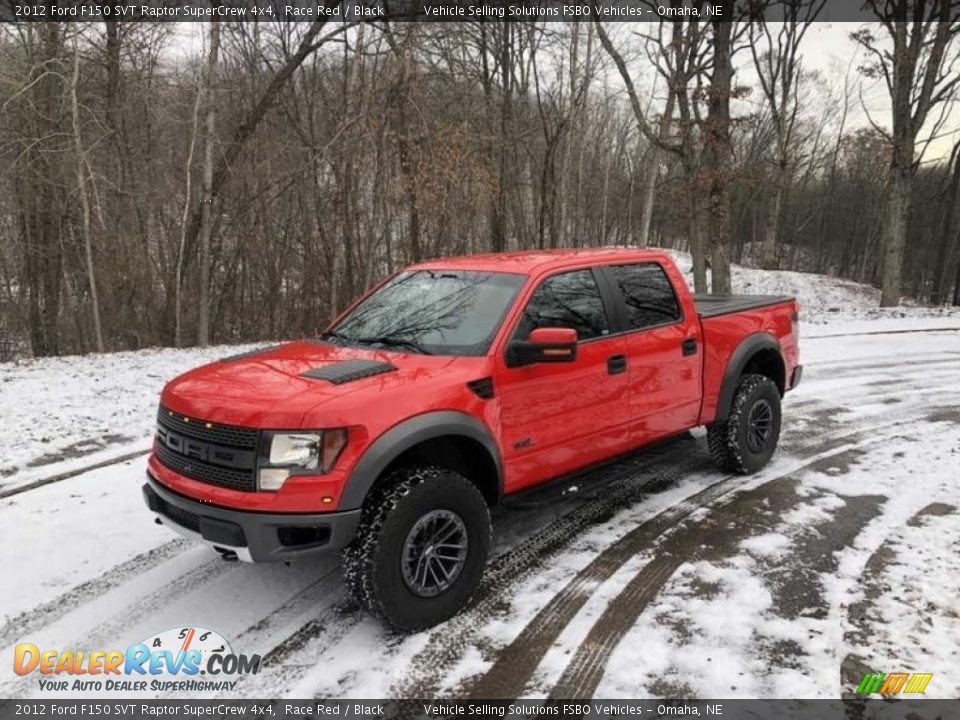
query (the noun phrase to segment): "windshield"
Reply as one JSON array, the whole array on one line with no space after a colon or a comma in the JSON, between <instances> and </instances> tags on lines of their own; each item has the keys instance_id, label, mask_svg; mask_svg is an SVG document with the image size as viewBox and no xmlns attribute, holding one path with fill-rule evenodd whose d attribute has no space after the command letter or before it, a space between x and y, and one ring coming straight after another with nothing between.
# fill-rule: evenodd
<instances>
[{"instance_id":1,"label":"windshield","mask_svg":"<svg viewBox=\"0 0 960 720\"><path fill-rule=\"evenodd\" d=\"M322 339L434 354L467 355L484 355L525 277L517 274L448 270L420 270L401 273L364 300L325 335Z\"/></svg>"}]
</instances>

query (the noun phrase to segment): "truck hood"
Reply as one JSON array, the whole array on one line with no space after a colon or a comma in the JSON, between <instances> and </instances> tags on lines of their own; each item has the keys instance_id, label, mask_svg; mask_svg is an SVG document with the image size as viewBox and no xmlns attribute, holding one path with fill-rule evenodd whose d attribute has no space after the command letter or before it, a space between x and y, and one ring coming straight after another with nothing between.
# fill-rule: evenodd
<instances>
[{"instance_id":1,"label":"truck hood","mask_svg":"<svg viewBox=\"0 0 960 720\"><path fill-rule=\"evenodd\" d=\"M173 379L164 388L160 403L175 412L209 421L248 427L296 429L301 427L305 415L315 408L362 392L378 394L386 387L401 383L408 387L413 383L427 383L446 374L457 361L478 359L435 356L352 347L343 347L318 341L298 341L250 353L226 358L192 370ZM339 384L302 376L302 373L357 359L378 361L392 364L396 370Z\"/></svg>"}]
</instances>

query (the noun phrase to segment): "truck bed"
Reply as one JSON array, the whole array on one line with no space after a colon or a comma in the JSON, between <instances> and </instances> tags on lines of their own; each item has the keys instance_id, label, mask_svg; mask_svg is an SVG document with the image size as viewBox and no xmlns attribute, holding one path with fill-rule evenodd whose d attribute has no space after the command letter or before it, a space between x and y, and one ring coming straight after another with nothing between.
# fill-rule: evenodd
<instances>
[{"instance_id":1,"label":"truck bed","mask_svg":"<svg viewBox=\"0 0 960 720\"><path fill-rule=\"evenodd\" d=\"M746 311L792 301L794 299L789 296L747 295L706 295L700 294L694 296L695 305L700 318L706 318Z\"/></svg>"}]
</instances>

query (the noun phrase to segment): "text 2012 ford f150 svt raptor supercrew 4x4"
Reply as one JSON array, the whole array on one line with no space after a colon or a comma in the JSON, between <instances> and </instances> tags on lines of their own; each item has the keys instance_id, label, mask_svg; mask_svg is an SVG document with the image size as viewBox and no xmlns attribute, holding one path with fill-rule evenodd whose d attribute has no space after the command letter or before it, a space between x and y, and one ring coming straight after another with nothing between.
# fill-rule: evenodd
<instances>
[{"instance_id":1,"label":"text 2012 ford f150 svt raptor supercrew 4x4","mask_svg":"<svg viewBox=\"0 0 960 720\"><path fill-rule=\"evenodd\" d=\"M295 559L317 552L343 551L345 579L360 603L394 627L410 630L428 627L453 615L468 602L481 579L491 540L490 508L505 497L700 426L707 426L710 452L725 472L750 473L765 465L775 450L780 430L782 396L799 382L797 304L793 298L760 296L694 297L668 254L652 250L598 249L491 254L423 262L393 275L353 304L320 336L225 358L176 377L163 390L144 495L160 523L209 544L228 558L258 562Z\"/></svg>"}]
</instances>

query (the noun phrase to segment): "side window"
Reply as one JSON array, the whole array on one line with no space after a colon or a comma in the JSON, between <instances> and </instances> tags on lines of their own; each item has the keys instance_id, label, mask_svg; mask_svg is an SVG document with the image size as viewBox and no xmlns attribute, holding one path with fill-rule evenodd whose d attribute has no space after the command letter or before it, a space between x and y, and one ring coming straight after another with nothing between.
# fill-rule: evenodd
<instances>
[{"instance_id":1,"label":"side window","mask_svg":"<svg viewBox=\"0 0 960 720\"><path fill-rule=\"evenodd\" d=\"M591 270L579 270L553 276L543 281L530 298L517 329L515 339L526 339L532 330L541 327L562 327L576 329L580 341L608 334L609 330L608 321L600 292Z\"/></svg>"},{"instance_id":2,"label":"side window","mask_svg":"<svg viewBox=\"0 0 960 720\"><path fill-rule=\"evenodd\" d=\"M609 267L626 305L628 326L633 330L677 321L681 318L681 311L672 285L659 263L644 263L640 264L616 266Z\"/></svg>"}]
</instances>

